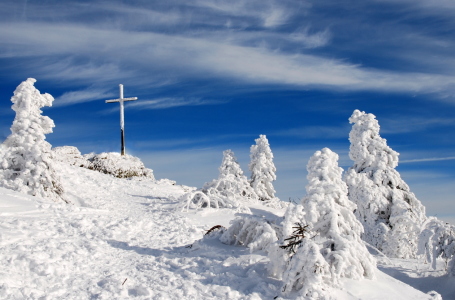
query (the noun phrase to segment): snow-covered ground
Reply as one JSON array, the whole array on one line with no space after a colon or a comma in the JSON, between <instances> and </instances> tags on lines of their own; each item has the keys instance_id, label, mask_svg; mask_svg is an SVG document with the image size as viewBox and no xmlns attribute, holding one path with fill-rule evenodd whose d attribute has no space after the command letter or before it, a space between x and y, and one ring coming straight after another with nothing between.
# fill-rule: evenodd
<instances>
[{"instance_id":1,"label":"snow-covered ground","mask_svg":"<svg viewBox=\"0 0 455 300\"><path fill-rule=\"evenodd\" d=\"M0 188L0 299L228 299L274 299L279 293L281 282L268 276L266 270L268 259L263 252L250 253L246 247L225 245L215 238L203 238L207 230L216 225L228 226L237 212L227 209L182 212L178 198L187 191L188 187L156 182L151 179L135 180L121 179L86 169L58 163L57 167L68 198L73 204L56 203ZM442 275L444 266L442 260L439 272L431 270L429 265L413 260L391 260L377 255L379 269L376 280L343 280L343 289L331 291L334 299L433 299L427 292L434 289L446 299L455 299L455 280ZM253 213L259 215L282 215L283 211L266 207L259 204L250 208Z\"/></svg>"}]
</instances>

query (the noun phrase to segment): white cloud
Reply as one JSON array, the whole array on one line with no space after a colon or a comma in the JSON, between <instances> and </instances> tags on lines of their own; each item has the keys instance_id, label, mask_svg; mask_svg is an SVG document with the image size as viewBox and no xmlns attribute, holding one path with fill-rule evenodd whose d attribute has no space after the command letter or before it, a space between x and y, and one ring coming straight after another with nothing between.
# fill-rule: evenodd
<instances>
[{"instance_id":1,"label":"white cloud","mask_svg":"<svg viewBox=\"0 0 455 300\"><path fill-rule=\"evenodd\" d=\"M40 77L44 79L54 79L57 73L59 79L62 80L76 82L87 82L98 83L102 82L106 83L111 82L115 82L129 78L135 73L127 70L121 70L119 66L113 62L96 64L92 62L84 63L72 61L71 59L64 59L62 60L51 61L44 65L38 67L35 62L37 71Z\"/></svg>"},{"instance_id":2,"label":"white cloud","mask_svg":"<svg viewBox=\"0 0 455 300\"><path fill-rule=\"evenodd\" d=\"M79 103L87 102L102 99L106 99L110 98L115 95L111 92L109 92L105 89L93 88L88 88L88 89L77 91L73 91L67 92L60 96L56 98L53 104L55 106L64 106Z\"/></svg>"},{"instance_id":3,"label":"white cloud","mask_svg":"<svg viewBox=\"0 0 455 300\"><path fill-rule=\"evenodd\" d=\"M226 101L216 100L207 100L196 98L188 98L190 99L182 98L165 97L149 100L143 100L139 99L133 102L128 102L128 109L154 110L159 109L165 109L184 106L193 106L212 105L216 105L226 103ZM114 112L119 110L118 105L103 112L108 113Z\"/></svg>"},{"instance_id":4,"label":"white cloud","mask_svg":"<svg viewBox=\"0 0 455 300\"><path fill-rule=\"evenodd\" d=\"M260 19L263 24L274 27L284 24L294 15L292 9L297 3L293 1L292 6L276 1L252 1L238 0L233 2L197 0L182 5L182 10L160 11L146 7L141 17L131 19L132 25L114 23L108 18L78 26L77 22L4 22L0 28L0 58L34 58L35 69L41 69L41 74L55 80L74 80L88 84L95 80L101 83L109 83L123 79L134 78L136 85L160 82L167 84L191 78L208 79L236 80L240 83L288 85L298 88L337 89L359 91L365 90L412 93L436 93L454 100L455 74L452 70L437 74L421 72L398 72L369 68L316 54L305 54L304 49L321 47L330 43L331 33L327 30L310 34L307 26L291 34L269 29L258 29L254 22L248 20L245 28L254 27L249 30L238 29L228 30L223 25L233 17ZM127 20L138 11L138 7L112 4L104 9L120 14ZM221 24L212 28L195 29L190 25L199 23L194 19L187 20L190 11L198 17L205 12L206 16L202 23L216 21ZM189 23L185 30L157 30L156 23L166 26ZM284 50L280 49L278 40L295 45ZM77 14L68 9L66 13L75 17ZM165 17L168 13L171 20L166 24ZM146 23L149 16L157 20ZM45 19L51 15L50 7ZM226 15L219 21L219 15ZM102 9L101 5L97 4L97 9ZM190 10L195 6L200 10Z\"/></svg>"},{"instance_id":5,"label":"white cloud","mask_svg":"<svg viewBox=\"0 0 455 300\"><path fill-rule=\"evenodd\" d=\"M90 84L95 80L106 83L124 78L134 78L142 84L159 81L174 82L179 78L184 79L194 78L207 79L213 78L235 80L240 83L290 85L296 88L314 88L352 90L357 91L366 90L413 93L437 93L448 95L452 100L455 90L455 75L384 71L376 69L366 68L339 60L301 53L293 53L265 47L260 44L246 46L248 37L242 33L230 32L232 38L222 39L204 31L196 36L182 32L178 35L143 31L124 31L116 29L103 29L66 23L56 24L34 23L12 23L0 25L0 39L4 42L0 49L1 56L21 58L39 57L33 67L49 78L64 80L76 80ZM328 40L327 34L321 33L313 37L304 32L286 38L296 40L303 39L307 45L324 45ZM48 64L48 59L62 56L63 62ZM90 62L81 64L75 57L81 58ZM264 34L264 43L271 37ZM224 32L216 31L220 37ZM90 63L97 60L97 64Z\"/></svg>"},{"instance_id":6,"label":"white cloud","mask_svg":"<svg viewBox=\"0 0 455 300\"><path fill-rule=\"evenodd\" d=\"M212 100L207 100L196 98L184 99L186 98L176 98L167 97L161 98L151 100L135 101L129 105L130 108L145 109L151 109L149 110L158 109L163 109L184 106L191 106L212 105L226 103L226 101Z\"/></svg>"},{"instance_id":7,"label":"white cloud","mask_svg":"<svg viewBox=\"0 0 455 300\"><path fill-rule=\"evenodd\" d=\"M323 31L314 33L312 34L309 33L309 28L305 28L305 29L298 31L296 31L289 36L290 40L304 44L307 48L318 48L326 45L329 43L331 36L330 31L327 29Z\"/></svg>"},{"instance_id":8,"label":"white cloud","mask_svg":"<svg viewBox=\"0 0 455 300\"><path fill-rule=\"evenodd\" d=\"M191 4L202 8L206 8L210 9L214 12L232 18L237 18L242 17L257 20L258 24L256 24L267 28L273 28L285 24L294 13L297 2L291 2L291 5L283 1L263 0L238 0L228 1L220 0L216 1L210 0L196 0L190 2ZM304 8L304 1L300 1L299 8ZM247 25L252 26L257 25L251 21Z\"/></svg>"},{"instance_id":9,"label":"white cloud","mask_svg":"<svg viewBox=\"0 0 455 300\"><path fill-rule=\"evenodd\" d=\"M408 116L404 117L399 115L398 117L391 119L383 119L379 120L381 127L381 133L392 134L398 134L412 132L416 132L428 129L429 128L441 126L446 126L455 124L455 119L450 118L418 117Z\"/></svg>"},{"instance_id":10,"label":"white cloud","mask_svg":"<svg viewBox=\"0 0 455 300\"><path fill-rule=\"evenodd\" d=\"M277 27L286 23L286 20L288 20L290 13L290 12L284 10L284 9L273 7L271 7L269 11L268 11L263 15L264 23L264 27Z\"/></svg>"},{"instance_id":11,"label":"white cloud","mask_svg":"<svg viewBox=\"0 0 455 300\"><path fill-rule=\"evenodd\" d=\"M455 2L451 0L430 0L432 1L424 0L375 0L378 2L406 3L410 4L411 8L411 9L415 9L417 7L428 11L429 10L435 11L441 14L453 13L451 11L451 10L455 10Z\"/></svg>"},{"instance_id":12,"label":"white cloud","mask_svg":"<svg viewBox=\"0 0 455 300\"><path fill-rule=\"evenodd\" d=\"M455 157L438 157L440 158L434 157L436 158L427 158L415 159L405 160L401 160L400 163L408 163L425 162L440 161L451 160L455 160Z\"/></svg>"}]
</instances>

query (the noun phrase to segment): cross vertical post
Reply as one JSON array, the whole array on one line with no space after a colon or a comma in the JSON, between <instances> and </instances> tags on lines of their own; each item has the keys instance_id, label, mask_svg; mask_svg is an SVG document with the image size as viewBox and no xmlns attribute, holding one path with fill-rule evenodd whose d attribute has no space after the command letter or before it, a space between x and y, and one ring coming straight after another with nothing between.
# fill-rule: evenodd
<instances>
[{"instance_id":1,"label":"cross vertical post","mask_svg":"<svg viewBox=\"0 0 455 300\"><path fill-rule=\"evenodd\" d=\"M119 84L119 89L120 99L119 104L120 102L120 118L121 136L121 155L125 155L125 150L124 131L124 110L123 91L123 85L121 84Z\"/></svg>"},{"instance_id":2,"label":"cross vertical post","mask_svg":"<svg viewBox=\"0 0 455 300\"><path fill-rule=\"evenodd\" d=\"M106 100L105 103L110 103L119 102L120 104L120 115L121 143L121 155L125 155L126 151L125 149L124 128L124 102L127 101L131 101L139 99L137 97L125 98L123 96L123 85L119 83L119 92L120 96L119 99L116 99Z\"/></svg>"}]
</instances>

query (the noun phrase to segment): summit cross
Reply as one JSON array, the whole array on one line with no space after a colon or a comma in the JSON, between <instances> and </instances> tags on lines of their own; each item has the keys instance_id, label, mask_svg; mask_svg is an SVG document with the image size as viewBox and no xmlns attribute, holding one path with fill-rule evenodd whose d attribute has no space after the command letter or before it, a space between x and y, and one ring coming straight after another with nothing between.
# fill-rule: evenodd
<instances>
[{"instance_id":1,"label":"summit cross","mask_svg":"<svg viewBox=\"0 0 455 300\"><path fill-rule=\"evenodd\" d=\"M120 95L119 99L116 99L106 100L105 103L114 103L119 102L120 104L120 117L121 137L121 155L125 155L125 149L124 128L124 102L127 101L131 101L139 99L137 97L123 98L123 85L119 83L119 91Z\"/></svg>"}]
</instances>

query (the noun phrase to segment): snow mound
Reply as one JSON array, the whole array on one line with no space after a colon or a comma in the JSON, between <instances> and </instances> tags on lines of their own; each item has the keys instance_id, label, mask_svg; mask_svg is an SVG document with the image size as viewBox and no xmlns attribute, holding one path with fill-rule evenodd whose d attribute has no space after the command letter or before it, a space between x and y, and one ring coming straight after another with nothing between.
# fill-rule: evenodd
<instances>
[{"instance_id":1,"label":"snow mound","mask_svg":"<svg viewBox=\"0 0 455 300\"><path fill-rule=\"evenodd\" d=\"M105 174L109 174L119 178L141 177L145 177L149 178L154 179L153 171L151 169L147 169L139 158L129 155L123 155L123 156L118 153L110 152L111 153L89 154L84 156L90 163L87 168L93 170L98 171Z\"/></svg>"},{"instance_id":2,"label":"snow mound","mask_svg":"<svg viewBox=\"0 0 455 300\"><path fill-rule=\"evenodd\" d=\"M77 147L71 146L63 146L59 147L56 147L52 148L53 154L53 158L58 161L72 165L76 165L75 166L88 168L90 164L86 157L84 157L78 149Z\"/></svg>"},{"instance_id":3,"label":"snow mound","mask_svg":"<svg viewBox=\"0 0 455 300\"><path fill-rule=\"evenodd\" d=\"M61 147L56 147L52 149L54 158L56 160L67 164L85 168L103 173L112 175L118 178L144 177L154 179L153 170L146 168L139 158L129 155L121 155L115 152L95 154L94 153L83 155L81 153L75 146L63 146ZM162 181L162 183L175 184L175 181L167 180L168 179Z\"/></svg>"}]
</instances>

